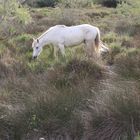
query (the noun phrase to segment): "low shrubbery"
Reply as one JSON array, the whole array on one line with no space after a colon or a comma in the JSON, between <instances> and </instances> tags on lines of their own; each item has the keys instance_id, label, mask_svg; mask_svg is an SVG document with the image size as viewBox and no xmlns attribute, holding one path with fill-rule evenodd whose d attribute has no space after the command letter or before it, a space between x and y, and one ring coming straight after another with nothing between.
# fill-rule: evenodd
<instances>
[{"instance_id":1,"label":"low shrubbery","mask_svg":"<svg viewBox=\"0 0 140 140\"><path fill-rule=\"evenodd\" d=\"M10 37L14 35L20 34L24 29L25 25L26 25L32 21L30 20L32 20L29 12L28 9L21 6L20 6L18 2L14 0L6 0L8 1L2 0L1 3L0 9L1 17L0 17L2 20L0 22L1 26L0 24L0 39L4 39Z\"/></svg>"},{"instance_id":2,"label":"low shrubbery","mask_svg":"<svg viewBox=\"0 0 140 140\"><path fill-rule=\"evenodd\" d=\"M29 6L36 7L55 7L58 3L59 2L62 0L26 0L26 2Z\"/></svg>"},{"instance_id":3,"label":"low shrubbery","mask_svg":"<svg viewBox=\"0 0 140 140\"><path fill-rule=\"evenodd\" d=\"M55 5L60 1L58 0L37 0L37 5L40 7L47 7L45 6L50 7L55 7Z\"/></svg>"},{"instance_id":4,"label":"low shrubbery","mask_svg":"<svg viewBox=\"0 0 140 140\"><path fill-rule=\"evenodd\" d=\"M31 5L29 6L44 7L55 7L56 5L60 5L67 8L82 7L90 6L92 2L92 0L75 0L77 1L73 0L33 0L31 1L27 0L27 4Z\"/></svg>"},{"instance_id":5,"label":"low shrubbery","mask_svg":"<svg viewBox=\"0 0 140 140\"><path fill-rule=\"evenodd\" d=\"M42 130L42 132L47 132L46 135L51 135L52 138L54 134L58 135L58 133L61 135L65 134L71 137L80 139L82 137L84 128L82 123L80 120L80 115L78 110L82 107L88 97L92 94L90 90L91 82L97 84L102 79L103 75L103 68L98 65L91 62L74 59L64 66L60 66L54 69L47 72L41 72L37 74L31 72L26 70L27 74L22 72L23 75L15 74L10 75L10 73L8 78L4 77L6 80L3 86L0 86L4 93L7 92L7 96L4 98L8 99L8 103L12 106L9 110L11 113L3 118L2 119L5 124L1 127L6 127L10 128L3 134L3 138L7 136L11 139L16 139L14 140L20 139L25 136L25 137L29 137L26 134L36 129L38 130ZM12 118L11 121L7 121L8 117ZM17 73L14 68L14 73ZM16 107L14 110L14 105ZM0 133L0 134L2 138L2 134ZM23 70L23 66L21 69ZM89 81L89 77L91 78ZM1 93L0 97L2 97Z\"/></svg>"},{"instance_id":6,"label":"low shrubbery","mask_svg":"<svg viewBox=\"0 0 140 140\"><path fill-rule=\"evenodd\" d=\"M116 42L118 36L119 35L113 32L110 32L108 33L104 36L103 41L104 42L109 44L110 43Z\"/></svg>"},{"instance_id":7,"label":"low shrubbery","mask_svg":"<svg viewBox=\"0 0 140 140\"><path fill-rule=\"evenodd\" d=\"M116 8L118 3L120 2L117 0L99 0L98 3L102 4L104 6L108 7L112 7Z\"/></svg>"},{"instance_id":8,"label":"low shrubbery","mask_svg":"<svg viewBox=\"0 0 140 140\"><path fill-rule=\"evenodd\" d=\"M117 56L115 59L116 68L119 73L123 76L129 78L133 78L140 79L140 72L139 74L140 68L140 51L136 49L131 49L125 52L123 52L118 55Z\"/></svg>"},{"instance_id":9,"label":"low shrubbery","mask_svg":"<svg viewBox=\"0 0 140 140\"><path fill-rule=\"evenodd\" d=\"M117 4L127 3L127 1L125 0L91 0L94 2L102 5L106 7L110 7L115 8L119 5Z\"/></svg>"},{"instance_id":10,"label":"low shrubbery","mask_svg":"<svg viewBox=\"0 0 140 140\"><path fill-rule=\"evenodd\" d=\"M93 5L93 3L103 4L101 5L108 7L112 7L116 8L118 4L121 4L123 2L127 2L124 0L75 0L77 1L73 0L33 0L31 1L27 0L27 3L32 6L43 7L54 7L58 4L62 5L67 8L78 7L85 7Z\"/></svg>"}]
</instances>

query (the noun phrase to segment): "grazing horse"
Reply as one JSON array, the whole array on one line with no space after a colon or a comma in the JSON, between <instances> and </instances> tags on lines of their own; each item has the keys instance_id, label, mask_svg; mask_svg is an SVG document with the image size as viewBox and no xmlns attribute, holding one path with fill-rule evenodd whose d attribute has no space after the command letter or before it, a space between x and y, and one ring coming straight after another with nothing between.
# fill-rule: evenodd
<instances>
[{"instance_id":1,"label":"grazing horse","mask_svg":"<svg viewBox=\"0 0 140 140\"><path fill-rule=\"evenodd\" d=\"M65 47L69 47L78 45L82 43L86 44L85 45L85 49L89 57L93 57L94 55L99 54L100 51L105 50L104 48L105 46L101 43L100 38L100 32L98 28L88 24L81 24L83 25L71 26L70 27L63 25L57 25L50 28L44 33L39 37L37 39L33 39L32 47L33 49L33 54L32 56L34 59L38 57L40 54L44 45L52 44L54 48L54 55L56 58L56 54L57 50L60 50L62 55L65 56ZM96 53L96 54L94 53L95 51ZM102 50L100 49L102 48Z\"/></svg>"}]
</instances>

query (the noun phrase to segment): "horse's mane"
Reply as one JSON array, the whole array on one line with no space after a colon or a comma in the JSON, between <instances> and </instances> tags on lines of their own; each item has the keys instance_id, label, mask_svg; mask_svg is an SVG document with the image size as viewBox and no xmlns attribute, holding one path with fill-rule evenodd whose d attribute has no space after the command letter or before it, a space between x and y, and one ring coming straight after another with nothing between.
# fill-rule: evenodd
<instances>
[{"instance_id":1,"label":"horse's mane","mask_svg":"<svg viewBox=\"0 0 140 140\"><path fill-rule=\"evenodd\" d=\"M62 25L57 25L55 26L50 28L40 36L37 38L38 40L48 33L49 32L55 28L53 27L60 27L64 28L68 26Z\"/></svg>"}]
</instances>

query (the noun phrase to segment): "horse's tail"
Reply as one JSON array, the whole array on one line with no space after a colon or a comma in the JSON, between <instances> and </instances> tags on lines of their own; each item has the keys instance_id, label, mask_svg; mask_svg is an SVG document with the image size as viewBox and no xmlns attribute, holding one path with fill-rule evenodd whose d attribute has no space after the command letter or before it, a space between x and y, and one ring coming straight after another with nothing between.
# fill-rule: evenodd
<instances>
[{"instance_id":1,"label":"horse's tail","mask_svg":"<svg viewBox=\"0 0 140 140\"><path fill-rule=\"evenodd\" d=\"M96 46L95 50L98 54L99 53L100 47L100 32L98 28L97 29L97 34L95 40L95 48Z\"/></svg>"},{"instance_id":2,"label":"horse's tail","mask_svg":"<svg viewBox=\"0 0 140 140\"><path fill-rule=\"evenodd\" d=\"M109 49L106 45L105 46L101 40L100 42L100 51L102 52L106 52L107 53L108 51L108 54L110 50Z\"/></svg>"}]
</instances>

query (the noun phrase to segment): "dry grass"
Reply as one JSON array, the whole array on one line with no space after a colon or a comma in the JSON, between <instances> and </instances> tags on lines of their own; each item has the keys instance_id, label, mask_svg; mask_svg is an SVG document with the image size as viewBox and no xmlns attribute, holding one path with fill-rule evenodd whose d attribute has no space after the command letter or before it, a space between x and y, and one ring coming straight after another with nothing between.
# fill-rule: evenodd
<instances>
[{"instance_id":1,"label":"dry grass","mask_svg":"<svg viewBox=\"0 0 140 140\"><path fill-rule=\"evenodd\" d=\"M4 77L4 82L1 86L1 98L5 98L6 104L12 107L10 109L6 108L5 107L6 113L3 112L4 116L2 119L3 122L5 122L4 127L10 127L10 129L6 130L4 134L1 134L1 137L6 137L7 135L11 139L21 139L21 137L27 137L25 133L34 131L34 129L41 129L41 130L49 133L45 135L59 134L62 135L61 130L64 130L64 132L71 137L79 139L82 135L83 131L82 124L80 121L80 116L77 110L79 108L82 106L91 93L90 92L90 83L102 79L104 69L96 64L92 64L92 62L77 60L74 59L65 66L56 67L55 71L49 70L51 71L36 74L29 71L25 73L21 72L24 76L20 75L20 71L18 69L18 74L14 68L13 70L15 73L11 75L11 73L6 77ZM8 117L12 118L12 121L7 121ZM6 115L6 114L9 109L10 113L10 114ZM21 64L21 68L23 71L23 67ZM92 75L92 77L89 81L89 79ZM80 127L82 129L76 129ZM5 104L5 102L2 103Z\"/></svg>"},{"instance_id":2,"label":"dry grass","mask_svg":"<svg viewBox=\"0 0 140 140\"><path fill-rule=\"evenodd\" d=\"M85 111L82 112L85 113L84 118L83 118L88 125L86 127L85 137L90 140L92 139L96 140L100 139L104 140L109 139L109 140L120 139L126 140L127 139L134 139L136 135L139 131L139 127L138 123L140 114L139 113L140 102L139 89L136 85L137 85L135 82L125 81L120 82L120 79L117 80L115 77L115 79L111 79L106 81L103 81L103 84L104 90L101 86L101 90L97 92L95 92L95 95L93 99L88 100L87 105Z\"/></svg>"},{"instance_id":3,"label":"dry grass","mask_svg":"<svg viewBox=\"0 0 140 140\"><path fill-rule=\"evenodd\" d=\"M117 71L123 76L127 78L135 78L139 80L140 78L139 72L140 70L140 61L139 52L140 54L139 50L135 49L131 49L131 50L124 52L120 53L116 58L115 62Z\"/></svg>"}]
</instances>

